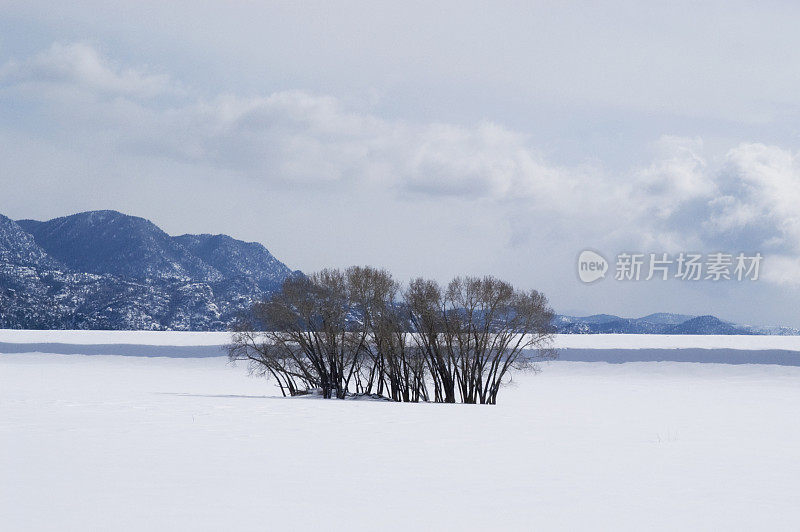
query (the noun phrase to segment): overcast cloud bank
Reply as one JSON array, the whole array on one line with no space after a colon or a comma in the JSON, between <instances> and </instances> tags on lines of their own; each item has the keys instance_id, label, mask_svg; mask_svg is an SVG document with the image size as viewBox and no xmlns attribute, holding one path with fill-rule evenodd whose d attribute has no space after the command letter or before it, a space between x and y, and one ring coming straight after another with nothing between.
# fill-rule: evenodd
<instances>
[{"instance_id":1,"label":"overcast cloud bank","mask_svg":"<svg viewBox=\"0 0 800 532\"><path fill-rule=\"evenodd\" d=\"M98 161L111 162L119 172L104 179L122 182L143 171L157 171L160 179L190 181L194 169L197 182L215 180L218 187L265 187L284 195L311 190L386 202L395 210L414 202L447 213L479 211L478 219L507 227L501 240L508 249L542 244L541 232L552 233L564 256L588 245L611 252L758 251L766 255L762 278L777 285L794 285L800 283L800 167L797 154L781 147L755 143L736 144L720 157L707 157L702 138L663 136L652 141L652 162L621 175L596 162L569 166L553 164L526 134L487 120L470 125L386 118L330 95L299 90L275 92L261 96L229 94L210 96L166 74L143 66L122 64L86 42L56 43L32 56L9 59L0 69L0 105L6 118L0 137L29 149L48 152L91 168ZM55 162L54 178L69 179L73 169ZM18 174L20 167L12 159L3 171L7 175ZM126 161L136 161L136 168L125 169Z\"/></svg>"}]
</instances>

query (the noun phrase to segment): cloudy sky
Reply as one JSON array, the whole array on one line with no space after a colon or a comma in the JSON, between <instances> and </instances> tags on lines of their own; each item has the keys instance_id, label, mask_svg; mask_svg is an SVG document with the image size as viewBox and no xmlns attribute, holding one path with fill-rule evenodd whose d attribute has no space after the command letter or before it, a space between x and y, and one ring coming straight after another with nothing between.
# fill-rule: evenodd
<instances>
[{"instance_id":1,"label":"cloudy sky","mask_svg":"<svg viewBox=\"0 0 800 532\"><path fill-rule=\"evenodd\" d=\"M559 312L582 314L603 312L634 316L660 311L707 314L747 323L800 325L800 60L800 7L788 2L663 3L661 7L639 3L485 2L150 2L111 3L77 0L63 3L29 1L0 3L0 212L11 217L45 219L91 209L114 209L148 218L170 233L211 232L262 242L290 267L310 271L327 266L366 264L388 267L401 279L422 275L444 280L456 274L495 274L519 285L543 289ZM760 280L747 282L615 281L612 277L617 253L677 253L763 253ZM576 276L576 256L586 248L598 250L612 262L610 276L589 286Z\"/></svg>"}]
</instances>

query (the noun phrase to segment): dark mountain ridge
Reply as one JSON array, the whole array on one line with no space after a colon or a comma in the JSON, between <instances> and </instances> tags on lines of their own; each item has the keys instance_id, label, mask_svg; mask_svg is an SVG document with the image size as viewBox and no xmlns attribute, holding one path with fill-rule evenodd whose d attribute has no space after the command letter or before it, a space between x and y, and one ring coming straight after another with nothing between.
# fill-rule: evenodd
<instances>
[{"instance_id":1,"label":"dark mountain ridge","mask_svg":"<svg viewBox=\"0 0 800 532\"><path fill-rule=\"evenodd\" d=\"M225 235L193 235L171 236L146 219L106 210L85 212L46 221L26 220L14 221L0 215L0 328L140 329L165 330L223 330L242 312L277 288L292 271L273 256L260 244L240 241Z\"/></svg>"},{"instance_id":2,"label":"dark mountain ridge","mask_svg":"<svg viewBox=\"0 0 800 532\"><path fill-rule=\"evenodd\" d=\"M49 255L73 270L90 273L118 275L132 279L163 278L175 277L207 281L216 281L222 278L219 272L192 254L178 242L151 222L143 218L125 215L116 211L105 210L85 212L41 222L21 221L20 226L31 234L38 245Z\"/></svg>"}]
</instances>

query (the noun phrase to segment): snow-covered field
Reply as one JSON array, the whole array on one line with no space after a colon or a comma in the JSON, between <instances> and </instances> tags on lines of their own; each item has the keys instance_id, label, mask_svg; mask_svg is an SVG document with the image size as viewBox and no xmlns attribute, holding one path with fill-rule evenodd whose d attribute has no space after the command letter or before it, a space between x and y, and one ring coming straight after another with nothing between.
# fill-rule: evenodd
<instances>
[{"instance_id":1,"label":"snow-covered field","mask_svg":"<svg viewBox=\"0 0 800 532\"><path fill-rule=\"evenodd\" d=\"M565 349L674 349L679 348L734 349L762 350L775 349L800 351L800 336L672 335L600 334L585 335L573 334L555 335L555 347ZM226 344L231 339L228 332L172 332L150 331L18 330L0 329L0 344L31 344L44 343L88 345L100 345L121 344L155 346L180 346L185 347L218 346Z\"/></svg>"},{"instance_id":2,"label":"snow-covered field","mask_svg":"<svg viewBox=\"0 0 800 532\"><path fill-rule=\"evenodd\" d=\"M406 404L365 401L328 401L306 398L282 399L266 381L248 377L244 366L233 367L204 349L225 342L202 334L30 332L1 331L0 340L0 386L0 530L270 530L293 529L362 530L407 529L436 530L542 529L639 530L647 529L798 530L800 518L800 366L666 362L592 363L563 361L542 364L542 373L524 375L500 395L499 406ZM775 338L676 340L631 337L615 340L594 335L573 349L673 349L800 350L796 337L774 345ZM129 355L150 343L143 356L56 354L66 346L117 345ZM175 357L158 357L160 346L201 347L196 358L188 351L162 352ZM38 348L50 343L49 353L23 352L19 343Z\"/></svg>"}]
</instances>

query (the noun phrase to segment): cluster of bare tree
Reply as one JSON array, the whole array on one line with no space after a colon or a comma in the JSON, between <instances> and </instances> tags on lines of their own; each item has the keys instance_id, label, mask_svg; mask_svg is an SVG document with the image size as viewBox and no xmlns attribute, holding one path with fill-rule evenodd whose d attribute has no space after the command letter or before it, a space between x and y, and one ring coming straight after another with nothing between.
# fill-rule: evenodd
<instances>
[{"instance_id":1,"label":"cluster of bare tree","mask_svg":"<svg viewBox=\"0 0 800 532\"><path fill-rule=\"evenodd\" d=\"M345 270L327 269L309 276L287 278L280 291L253 307L252 318L236 326L228 351L231 361L249 361L251 371L274 378L284 395L298 395L318 388L325 398L344 398L349 394L378 394L396 401L414 402L423 401L495 404L501 386L510 381L513 371L533 367L533 357L554 357L551 322L553 314L544 295L536 291L522 291L496 278L456 278L444 288L434 281L415 279L403 290L387 271L368 267L352 267Z\"/></svg>"}]
</instances>

